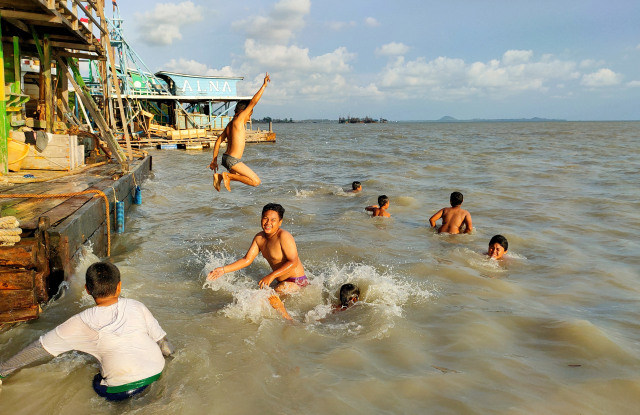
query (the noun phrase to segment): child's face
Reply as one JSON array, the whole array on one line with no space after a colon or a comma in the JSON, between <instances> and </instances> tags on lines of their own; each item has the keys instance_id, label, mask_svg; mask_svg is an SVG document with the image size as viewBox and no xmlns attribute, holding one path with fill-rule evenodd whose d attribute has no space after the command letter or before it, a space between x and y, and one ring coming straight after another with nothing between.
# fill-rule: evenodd
<instances>
[{"instance_id":1,"label":"child's face","mask_svg":"<svg viewBox=\"0 0 640 415\"><path fill-rule=\"evenodd\" d=\"M267 210L264 214L261 219L261 225L263 230L267 235L271 235L276 233L282 224L282 220L279 216L277 212L272 210Z\"/></svg>"},{"instance_id":2,"label":"child's face","mask_svg":"<svg viewBox=\"0 0 640 415\"><path fill-rule=\"evenodd\" d=\"M507 251L503 248L503 246L496 242L496 243L489 245L487 254L490 258L495 259L497 260L502 258Z\"/></svg>"}]
</instances>

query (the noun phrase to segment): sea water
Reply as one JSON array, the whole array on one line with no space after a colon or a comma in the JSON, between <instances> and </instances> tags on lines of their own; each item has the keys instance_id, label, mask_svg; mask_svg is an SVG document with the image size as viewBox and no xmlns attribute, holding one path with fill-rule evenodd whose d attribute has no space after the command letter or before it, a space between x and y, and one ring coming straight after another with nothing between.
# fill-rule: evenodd
<instances>
[{"instance_id":1,"label":"sea water","mask_svg":"<svg viewBox=\"0 0 640 415\"><path fill-rule=\"evenodd\" d=\"M93 392L90 381L99 368L94 358L78 353L63 354L47 363L23 369L4 381L0 391L1 413L94 414L341 414L533 414L635 414L640 406L640 315L638 311L640 250L639 122L541 122L533 123L402 123L343 125L327 123L276 124L277 143L247 146L243 159L263 180L257 189L234 182L231 193L212 189L211 151L152 150L154 172L142 185L143 203L130 209L124 234L114 235L111 260L122 270L123 296L140 300L152 311L178 350L167 362L163 376L142 395L118 405L104 401ZM272 291L259 289L257 283L270 269L260 256L251 266L206 283L207 272L244 256L260 226L261 208L268 202L280 203L287 209L282 226L293 235L311 285L283 300L295 322L284 321L266 302ZM93 302L82 288L87 265L99 259L86 248L61 299L48 306L39 320L21 325L0 335L0 359L6 358ZM448 203L452 191L464 193L463 207L471 213L475 231L467 235L439 235L427 224L430 216ZM349 282L361 287L361 302L347 311L331 313L340 285ZM488 260L485 254L490 237L500 233L509 239L508 255L504 261ZM364 209L384 193L389 197L391 218L370 218ZM345 192L355 179L363 183L359 194Z\"/></svg>"}]
</instances>

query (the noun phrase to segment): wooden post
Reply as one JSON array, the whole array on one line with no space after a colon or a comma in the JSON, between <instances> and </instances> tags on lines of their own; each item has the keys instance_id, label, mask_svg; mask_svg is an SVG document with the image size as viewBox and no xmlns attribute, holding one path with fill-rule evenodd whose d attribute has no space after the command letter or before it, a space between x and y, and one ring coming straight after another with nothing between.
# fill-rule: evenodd
<instances>
[{"instance_id":1,"label":"wooden post","mask_svg":"<svg viewBox=\"0 0 640 415\"><path fill-rule=\"evenodd\" d=\"M20 55L19 36L13 36L13 41L14 63L13 61L14 67L14 84L12 88L12 92L19 94L21 94L21 74Z\"/></svg>"},{"instance_id":2,"label":"wooden post","mask_svg":"<svg viewBox=\"0 0 640 415\"><path fill-rule=\"evenodd\" d=\"M3 48L0 41L0 172L6 175L8 172L8 144L7 140L8 136L8 131L6 107L5 87L4 64ZM2 30L0 25L0 39ZM0 21L2 20L0 15Z\"/></svg>"},{"instance_id":3,"label":"wooden post","mask_svg":"<svg viewBox=\"0 0 640 415\"><path fill-rule=\"evenodd\" d=\"M44 68L44 95L46 130L49 133L53 133L54 122L53 111L53 97L52 88L51 65L51 46L48 33L44 35L43 42L43 60L40 65Z\"/></svg>"},{"instance_id":4,"label":"wooden post","mask_svg":"<svg viewBox=\"0 0 640 415\"><path fill-rule=\"evenodd\" d=\"M63 104L63 108L66 109L68 108L68 86L67 73L57 68L56 72L58 83L58 87L56 91L56 96ZM65 119L64 114L59 114L58 121L64 121Z\"/></svg>"}]
</instances>

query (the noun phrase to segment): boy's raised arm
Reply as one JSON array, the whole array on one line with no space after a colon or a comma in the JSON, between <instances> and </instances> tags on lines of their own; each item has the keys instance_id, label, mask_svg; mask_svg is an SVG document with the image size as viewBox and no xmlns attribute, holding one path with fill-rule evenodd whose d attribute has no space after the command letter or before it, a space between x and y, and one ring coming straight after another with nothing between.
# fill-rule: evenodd
<instances>
[{"instance_id":1,"label":"boy's raised arm","mask_svg":"<svg viewBox=\"0 0 640 415\"><path fill-rule=\"evenodd\" d=\"M244 113L249 114L257 104L259 101L267 85L270 80L268 73L266 73L263 82L262 86L260 88L252 98L247 107L242 111L243 115Z\"/></svg>"}]
</instances>

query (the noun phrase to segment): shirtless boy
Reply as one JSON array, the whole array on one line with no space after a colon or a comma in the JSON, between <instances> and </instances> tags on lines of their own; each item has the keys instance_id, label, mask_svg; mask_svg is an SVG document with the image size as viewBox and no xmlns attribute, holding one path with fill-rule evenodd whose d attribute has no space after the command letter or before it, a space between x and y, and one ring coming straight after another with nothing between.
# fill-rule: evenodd
<instances>
[{"instance_id":1,"label":"shirtless boy","mask_svg":"<svg viewBox=\"0 0 640 415\"><path fill-rule=\"evenodd\" d=\"M353 193L358 193L362 190L362 186L360 182L358 181L354 181L352 184L352 189L348 192Z\"/></svg>"},{"instance_id":2,"label":"shirtless boy","mask_svg":"<svg viewBox=\"0 0 640 415\"><path fill-rule=\"evenodd\" d=\"M214 280L227 273L239 270L251 264L260 252L273 270L259 281L259 288L268 288L275 279L278 283L274 288L277 294L287 294L295 292L309 284L303 266L299 258L296 245L293 236L281 227L285 210L280 204L269 203L263 207L261 222L262 231L255 235L248 251L244 257L230 264L215 269L208 274L207 280ZM290 319L278 297L274 296L270 300L271 305L286 318Z\"/></svg>"},{"instance_id":3,"label":"shirtless boy","mask_svg":"<svg viewBox=\"0 0 640 415\"><path fill-rule=\"evenodd\" d=\"M389 199L386 195L382 195L378 197L378 205L376 205L365 207L365 211L372 212L372 217L380 216L383 217L388 217L392 216L386 211L389 207L390 203Z\"/></svg>"},{"instance_id":4,"label":"shirtless boy","mask_svg":"<svg viewBox=\"0 0 640 415\"><path fill-rule=\"evenodd\" d=\"M505 254L507 253L508 249L508 240L504 236L500 235L494 235L490 240L488 248L487 255L492 259L498 260L502 259Z\"/></svg>"},{"instance_id":5,"label":"shirtless boy","mask_svg":"<svg viewBox=\"0 0 640 415\"><path fill-rule=\"evenodd\" d=\"M461 208L461 205L463 201L463 195L459 192L453 192L450 196L450 200L451 208L444 208L435 213L429 220L431 226L435 228L438 220L442 217L442 224L437 233L443 233L458 234L462 232L465 233L471 233L472 229L472 221L469 212ZM463 226L465 227L463 232Z\"/></svg>"},{"instance_id":6,"label":"shirtless boy","mask_svg":"<svg viewBox=\"0 0 640 415\"><path fill-rule=\"evenodd\" d=\"M240 161L244 152L246 133L245 128L246 124L251 118L253 109L260 99L270 79L268 72L264 79L263 84L250 101L241 101L237 103L234 116L217 139L214 146L213 155L213 160L210 165L210 169L214 170L214 186L217 191L220 191L220 184L222 180L226 189L230 191L230 181L236 180L251 186L258 186L261 182L260 178L246 165ZM222 157L222 166L226 168L229 172L217 173L218 167L217 159L220 146L223 141L227 141L227 148Z\"/></svg>"}]
</instances>

